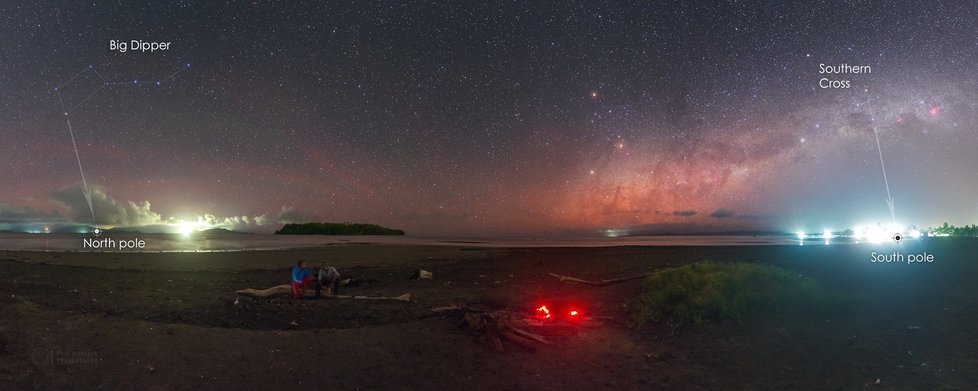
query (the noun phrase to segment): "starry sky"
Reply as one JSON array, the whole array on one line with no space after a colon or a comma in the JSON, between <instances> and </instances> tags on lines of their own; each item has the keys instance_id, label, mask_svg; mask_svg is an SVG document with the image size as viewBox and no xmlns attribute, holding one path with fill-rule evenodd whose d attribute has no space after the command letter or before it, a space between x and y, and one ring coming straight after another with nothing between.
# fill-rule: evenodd
<instances>
[{"instance_id":1,"label":"starry sky","mask_svg":"<svg viewBox=\"0 0 978 391\"><path fill-rule=\"evenodd\" d=\"M898 220L904 224L975 223L978 217L974 194L978 194L978 8L970 2L799 1L633 2L606 1L394 2L13 2L0 7L0 228L74 223L113 226L165 226L184 222L266 233L288 221L367 221L403 229L414 235L562 235L618 229L622 232L835 229L891 219L874 131L878 134ZM110 39L172 42L167 51L119 53L108 48ZM870 65L870 74L819 75L819 65ZM89 209L66 120L70 121L96 216ZM851 81L848 89L820 89L820 78Z\"/></svg>"}]
</instances>

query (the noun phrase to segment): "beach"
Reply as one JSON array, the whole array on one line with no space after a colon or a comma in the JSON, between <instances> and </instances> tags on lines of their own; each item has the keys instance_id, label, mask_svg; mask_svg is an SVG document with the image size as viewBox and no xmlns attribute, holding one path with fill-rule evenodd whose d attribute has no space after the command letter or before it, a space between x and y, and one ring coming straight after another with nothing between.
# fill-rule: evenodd
<instances>
[{"instance_id":1,"label":"beach","mask_svg":"<svg viewBox=\"0 0 978 391\"><path fill-rule=\"evenodd\" d=\"M973 283L978 267L973 258L978 240L943 238L903 243L900 252L933 254L932 263L872 262L872 252L893 251L897 246L841 245L698 246L509 247L466 245L337 244L306 248L228 252L93 253L45 251L0 251L0 384L2 389L113 389L138 387L151 390L260 388L389 389L967 389L978 383L978 310L978 286ZM641 279L598 287L561 282L548 273L564 274L589 280L614 279L705 260L755 262L779 266L807 277L850 298L853 304L818 319L771 316L678 329L655 323L635 324L633 303L643 289ZM508 345L503 353L486 348L472 331L459 326L457 318L431 313L435 306L473 304L518 311L549 300L573 301L601 323L558 338L533 352ZM364 283L340 288L340 294L376 296L412 295L412 302L325 299L296 301L287 297L257 298L234 294L238 289L271 287L289 282L288 270L301 258L316 266L322 258ZM417 268L433 272L432 280L411 280Z\"/></svg>"}]
</instances>

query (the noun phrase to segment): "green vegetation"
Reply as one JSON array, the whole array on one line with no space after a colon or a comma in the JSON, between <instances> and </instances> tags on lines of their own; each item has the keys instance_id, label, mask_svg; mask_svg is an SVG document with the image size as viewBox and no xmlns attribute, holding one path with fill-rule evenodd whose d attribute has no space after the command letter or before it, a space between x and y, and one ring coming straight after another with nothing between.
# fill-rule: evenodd
<instances>
[{"instance_id":1,"label":"green vegetation","mask_svg":"<svg viewBox=\"0 0 978 391\"><path fill-rule=\"evenodd\" d=\"M727 319L739 321L765 313L793 313L798 315L823 312L835 308L844 303L840 294L822 288L813 280L778 267L751 263L721 263L705 262L663 270L644 281L645 289L638 301L637 320L640 324L649 321L665 322L676 328L689 324L699 324Z\"/></svg>"},{"instance_id":2,"label":"green vegetation","mask_svg":"<svg viewBox=\"0 0 978 391\"><path fill-rule=\"evenodd\" d=\"M973 237L978 236L978 227L974 224L968 226L956 227L945 222L942 226L934 228L933 227L926 229L929 234L941 236L968 236Z\"/></svg>"},{"instance_id":3,"label":"green vegetation","mask_svg":"<svg viewBox=\"0 0 978 391\"><path fill-rule=\"evenodd\" d=\"M304 223L300 224L286 224L274 234L289 235L405 235L404 231L402 230L388 228L373 224L335 223Z\"/></svg>"}]
</instances>

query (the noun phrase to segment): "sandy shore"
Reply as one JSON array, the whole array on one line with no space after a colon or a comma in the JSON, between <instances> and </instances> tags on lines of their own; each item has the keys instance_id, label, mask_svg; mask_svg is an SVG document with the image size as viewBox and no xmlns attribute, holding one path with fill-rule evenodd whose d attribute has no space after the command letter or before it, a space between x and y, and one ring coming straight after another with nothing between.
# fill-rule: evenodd
<instances>
[{"instance_id":1,"label":"sandy shore","mask_svg":"<svg viewBox=\"0 0 978 391\"><path fill-rule=\"evenodd\" d=\"M230 253L112 254L0 252L0 389L120 388L171 389L280 389L302 387L325 389L719 389L967 389L978 383L978 285L971 283L978 270L972 256L978 248L973 240L917 243L913 249L937 254L934 264L870 264L868 246L656 247L498 249L412 246L345 245L311 249ZM760 319L740 324L728 323L674 332L661 324L632 329L631 304L642 288L639 281L598 288L564 284L546 275L551 272L596 279L620 277L705 259L773 263L807 275L854 298L855 305L827 319ZM602 327L582 330L534 353L513 348L501 353L489 351L453 319L430 315L430 308L449 304L478 303L515 310L555 298L583 303L588 313L606 318ZM413 303L324 300L259 299L234 295L236 289L284 284L296 259L316 260L328 257L346 273L366 280L362 286L345 288L344 293L368 295L413 294ZM414 282L408 278L418 267L434 272L435 280Z\"/></svg>"}]
</instances>

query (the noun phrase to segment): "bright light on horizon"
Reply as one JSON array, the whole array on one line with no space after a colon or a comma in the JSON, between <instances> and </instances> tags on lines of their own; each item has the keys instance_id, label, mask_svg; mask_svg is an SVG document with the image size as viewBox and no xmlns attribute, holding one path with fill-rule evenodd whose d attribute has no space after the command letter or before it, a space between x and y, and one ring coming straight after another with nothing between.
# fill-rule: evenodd
<instances>
[{"instance_id":1,"label":"bright light on horizon","mask_svg":"<svg viewBox=\"0 0 978 391\"><path fill-rule=\"evenodd\" d=\"M177 231L181 236L188 237L194 233L200 230L208 229L209 225L201 221L188 221L180 220L174 225L177 227Z\"/></svg>"},{"instance_id":2,"label":"bright light on horizon","mask_svg":"<svg viewBox=\"0 0 978 391\"><path fill-rule=\"evenodd\" d=\"M809 234L802 230L795 231L795 235L799 241L803 241L807 239L823 239L828 245L831 240L838 238L845 243L849 237L855 243L867 243L878 244L897 240L893 239L899 235L906 239L918 239L929 234L914 225L905 225L895 222L890 224L883 224L879 223L858 225L853 228L838 232L825 228L819 233Z\"/></svg>"}]
</instances>

